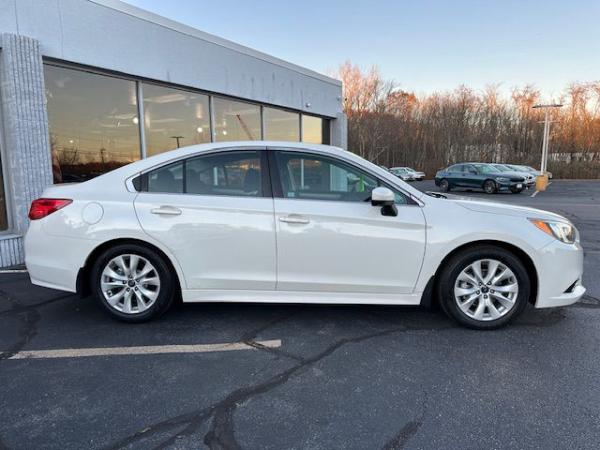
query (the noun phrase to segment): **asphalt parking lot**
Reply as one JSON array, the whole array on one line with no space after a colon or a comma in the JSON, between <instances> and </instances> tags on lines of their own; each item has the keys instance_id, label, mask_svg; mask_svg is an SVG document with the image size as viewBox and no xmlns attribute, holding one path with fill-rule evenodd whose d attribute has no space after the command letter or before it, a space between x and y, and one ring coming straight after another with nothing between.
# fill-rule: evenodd
<instances>
[{"instance_id":1,"label":"asphalt parking lot","mask_svg":"<svg viewBox=\"0 0 600 450\"><path fill-rule=\"evenodd\" d=\"M440 313L419 308L343 306L196 304L178 305L158 321L141 325L126 325L109 319L92 300L32 286L25 274L0 274L0 448L108 449L113 448L315 449L484 448L597 448L600 441L600 215L600 181L554 181L547 191L532 197L528 193L489 196L477 193L459 193L556 211L570 218L580 230L586 252L584 284L589 288L585 299L572 307L550 310L528 309L513 326L492 332L476 332L457 327ZM136 354L118 354L123 348L152 347L157 353L141 350ZM436 190L432 182L414 183L421 190ZM186 345L177 353L164 353L175 345ZM89 356L81 349L95 349L98 354ZM207 344L236 344L213 348Z\"/></svg>"}]
</instances>

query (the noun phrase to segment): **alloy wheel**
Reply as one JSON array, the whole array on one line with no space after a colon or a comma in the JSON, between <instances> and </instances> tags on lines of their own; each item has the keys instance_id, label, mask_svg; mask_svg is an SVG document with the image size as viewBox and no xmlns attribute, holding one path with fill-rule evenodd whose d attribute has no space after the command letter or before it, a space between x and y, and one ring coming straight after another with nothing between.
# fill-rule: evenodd
<instances>
[{"instance_id":1,"label":"alloy wheel","mask_svg":"<svg viewBox=\"0 0 600 450\"><path fill-rule=\"evenodd\" d=\"M139 314L149 309L155 302L159 295L160 289L160 278L156 269L149 260L141 256L133 254L124 254L115 257L108 262L101 273L100 287L103 295L109 305L117 311L128 314Z\"/></svg>"},{"instance_id":2,"label":"alloy wheel","mask_svg":"<svg viewBox=\"0 0 600 450\"><path fill-rule=\"evenodd\" d=\"M493 259L482 259L469 264L458 276L455 283L454 292L455 300L459 308L466 316L479 321L491 321L499 319L509 313L515 306L519 291L519 283L513 271L500 261Z\"/></svg>"},{"instance_id":3,"label":"alloy wheel","mask_svg":"<svg viewBox=\"0 0 600 450\"><path fill-rule=\"evenodd\" d=\"M495 193L496 187L494 182L490 180L489 180L484 183L484 191L489 194Z\"/></svg>"}]
</instances>

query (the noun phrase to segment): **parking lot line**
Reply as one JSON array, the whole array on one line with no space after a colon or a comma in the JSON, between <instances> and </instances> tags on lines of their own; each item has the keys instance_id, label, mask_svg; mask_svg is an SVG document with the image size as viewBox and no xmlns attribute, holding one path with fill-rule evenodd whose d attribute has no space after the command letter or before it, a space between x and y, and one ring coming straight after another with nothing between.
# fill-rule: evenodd
<instances>
[{"instance_id":1,"label":"parking lot line","mask_svg":"<svg viewBox=\"0 0 600 450\"><path fill-rule=\"evenodd\" d=\"M160 354L187 353L203 353L242 350L255 350L259 347L276 348L281 347L281 339L274 340L256 341L257 347L243 342L208 344L181 345L145 346L123 347L92 348L43 350L20 351L7 359L40 359L63 358L77 358L82 357L105 356L141 355Z\"/></svg>"}]
</instances>

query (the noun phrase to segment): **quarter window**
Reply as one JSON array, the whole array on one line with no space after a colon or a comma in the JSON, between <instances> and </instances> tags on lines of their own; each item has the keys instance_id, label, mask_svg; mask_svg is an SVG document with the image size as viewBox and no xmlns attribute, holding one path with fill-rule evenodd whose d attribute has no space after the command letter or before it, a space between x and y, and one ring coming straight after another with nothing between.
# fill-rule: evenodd
<instances>
[{"instance_id":1,"label":"quarter window","mask_svg":"<svg viewBox=\"0 0 600 450\"><path fill-rule=\"evenodd\" d=\"M328 157L294 152L277 152L276 160L281 180L282 196L288 198L337 201L364 202L370 199L371 191L380 184L379 180L346 163ZM397 203L406 203L405 197L397 192Z\"/></svg>"}]
</instances>

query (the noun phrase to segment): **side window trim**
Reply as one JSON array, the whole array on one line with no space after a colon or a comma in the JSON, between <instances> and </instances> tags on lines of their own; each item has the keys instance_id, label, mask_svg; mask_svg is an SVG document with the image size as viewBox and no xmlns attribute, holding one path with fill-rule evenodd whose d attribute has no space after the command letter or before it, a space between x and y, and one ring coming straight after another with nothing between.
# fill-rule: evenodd
<instances>
[{"instance_id":1,"label":"side window trim","mask_svg":"<svg viewBox=\"0 0 600 450\"><path fill-rule=\"evenodd\" d=\"M209 194L187 193L187 161L198 157L207 156L213 156L225 153L230 153L247 152L258 153L261 167L261 183L262 195L254 197L238 196L231 196L229 197L250 198L273 198L273 190L270 173L269 154L267 148L229 148L191 155L178 159L172 160L148 169L133 179L139 179L139 188L135 190L140 193L150 193L148 190L148 177L151 172L168 166L172 164L182 163L183 177L183 193L174 193L164 192L166 193L154 192L158 194L185 195L213 196Z\"/></svg>"},{"instance_id":2,"label":"side window trim","mask_svg":"<svg viewBox=\"0 0 600 450\"><path fill-rule=\"evenodd\" d=\"M403 196L406 202L398 206L420 206L412 197L412 196L393 186L389 183L378 176L358 166L351 161L338 158L334 156L313 151L309 149L301 149L299 152L296 148L274 147L268 147L267 149L273 197L292 200L304 200L302 199L284 197L279 169L276 158L277 152L295 152L312 155L319 157L327 158L338 161L351 167L356 170L374 178L377 182L377 186L384 186ZM340 201L336 200L317 200L320 201Z\"/></svg>"}]
</instances>

